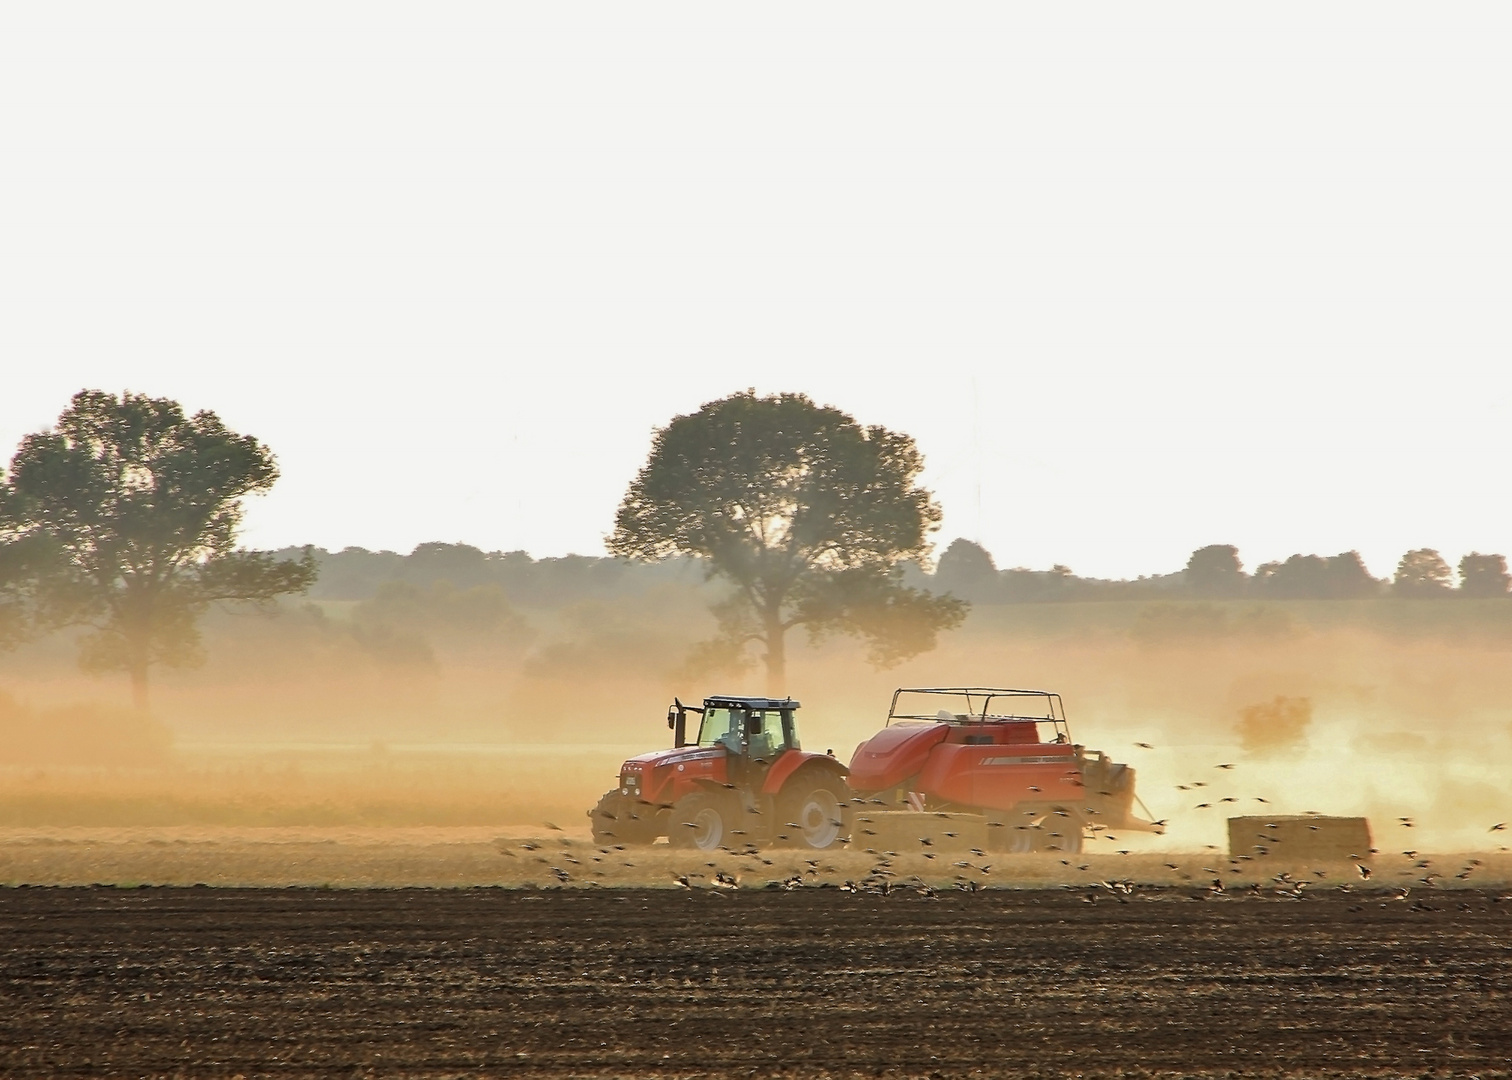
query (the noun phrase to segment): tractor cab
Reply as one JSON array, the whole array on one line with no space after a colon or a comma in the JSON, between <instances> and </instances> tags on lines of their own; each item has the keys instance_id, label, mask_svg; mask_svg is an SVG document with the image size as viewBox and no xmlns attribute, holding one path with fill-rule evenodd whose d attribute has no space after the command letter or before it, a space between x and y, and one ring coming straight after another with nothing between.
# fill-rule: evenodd
<instances>
[{"instance_id":1,"label":"tractor cab","mask_svg":"<svg viewBox=\"0 0 1512 1080\"><path fill-rule=\"evenodd\" d=\"M789 699L716 697L706 699L700 710L675 704L669 716L669 725L675 731L677 746L685 745L686 721L679 721L679 712L690 711L702 714L695 744L702 748L722 748L730 755L769 765L784 751L801 749L794 715L800 703Z\"/></svg>"}]
</instances>

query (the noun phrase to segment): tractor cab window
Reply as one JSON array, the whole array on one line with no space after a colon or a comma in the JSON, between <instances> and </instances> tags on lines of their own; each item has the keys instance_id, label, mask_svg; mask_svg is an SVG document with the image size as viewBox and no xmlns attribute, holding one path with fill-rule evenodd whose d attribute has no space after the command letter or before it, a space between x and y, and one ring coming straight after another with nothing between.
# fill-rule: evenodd
<instances>
[{"instance_id":1,"label":"tractor cab window","mask_svg":"<svg viewBox=\"0 0 1512 1080\"><path fill-rule=\"evenodd\" d=\"M722 746L734 753L739 752L744 711L711 707L706 710L699 731L698 746L708 748Z\"/></svg>"},{"instance_id":2,"label":"tractor cab window","mask_svg":"<svg viewBox=\"0 0 1512 1080\"><path fill-rule=\"evenodd\" d=\"M755 730L749 739L748 753L751 758L770 762L784 747L784 738L780 713L773 711L755 711L750 714L754 723Z\"/></svg>"},{"instance_id":3,"label":"tractor cab window","mask_svg":"<svg viewBox=\"0 0 1512 1080\"><path fill-rule=\"evenodd\" d=\"M752 729L746 749L749 757L770 762L784 749L798 747L796 732L791 713L785 714L779 710L748 710L711 707L705 712L699 733L698 746L710 748L721 746L733 753L741 753L743 727L748 715L752 721Z\"/></svg>"}]
</instances>

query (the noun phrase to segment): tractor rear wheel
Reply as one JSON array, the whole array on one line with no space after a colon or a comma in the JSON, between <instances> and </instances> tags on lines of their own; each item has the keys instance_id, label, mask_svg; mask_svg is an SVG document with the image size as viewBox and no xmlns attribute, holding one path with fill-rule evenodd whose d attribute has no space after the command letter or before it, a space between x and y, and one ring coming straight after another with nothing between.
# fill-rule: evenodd
<instances>
[{"instance_id":1,"label":"tractor rear wheel","mask_svg":"<svg viewBox=\"0 0 1512 1080\"><path fill-rule=\"evenodd\" d=\"M724 846L733 824L734 808L729 801L707 793L693 793L678 801L672 809L669 825L669 842L672 847L710 852Z\"/></svg>"},{"instance_id":2,"label":"tractor rear wheel","mask_svg":"<svg viewBox=\"0 0 1512 1080\"><path fill-rule=\"evenodd\" d=\"M659 834L654 806L628 798L616 790L604 794L590 816L593 840L597 844L651 845Z\"/></svg>"},{"instance_id":3,"label":"tractor rear wheel","mask_svg":"<svg viewBox=\"0 0 1512 1080\"><path fill-rule=\"evenodd\" d=\"M811 770L801 771L787 782L776 806L777 818L774 827L779 843L786 846L817 850L829 849L848 835L845 809L850 793L842 781L826 772Z\"/></svg>"}]
</instances>

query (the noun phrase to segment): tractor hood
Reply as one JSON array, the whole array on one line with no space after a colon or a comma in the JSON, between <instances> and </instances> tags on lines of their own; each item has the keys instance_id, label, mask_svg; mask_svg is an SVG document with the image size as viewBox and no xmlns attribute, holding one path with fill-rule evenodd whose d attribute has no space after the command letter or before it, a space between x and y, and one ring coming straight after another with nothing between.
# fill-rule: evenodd
<instances>
[{"instance_id":1,"label":"tractor hood","mask_svg":"<svg viewBox=\"0 0 1512 1080\"><path fill-rule=\"evenodd\" d=\"M721 757L725 755L723 748L713 747L686 746L679 748L673 748L650 752L627 759L622 766L622 772L631 771L649 771L658 767L698 760Z\"/></svg>"}]
</instances>

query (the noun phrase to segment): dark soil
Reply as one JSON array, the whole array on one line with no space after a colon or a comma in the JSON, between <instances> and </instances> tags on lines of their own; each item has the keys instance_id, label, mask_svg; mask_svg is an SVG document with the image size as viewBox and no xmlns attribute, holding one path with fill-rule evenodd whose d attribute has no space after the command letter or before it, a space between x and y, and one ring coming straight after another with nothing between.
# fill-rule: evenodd
<instances>
[{"instance_id":1,"label":"dark soil","mask_svg":"<svg viewBox=\"0 0 1512 1080\"><path fill-rule=\"evenodd\" d=\"M856 895L828 888L787 891L375 891L18 888L0 890L0 1075L23 1076L482 1076L1349 1076L1512 1076L1512 900L1467 889L1403 901L1359 894L1201 901L1169 891L1087 902L1082 891Z\"/></svg>"}]
</instances>

